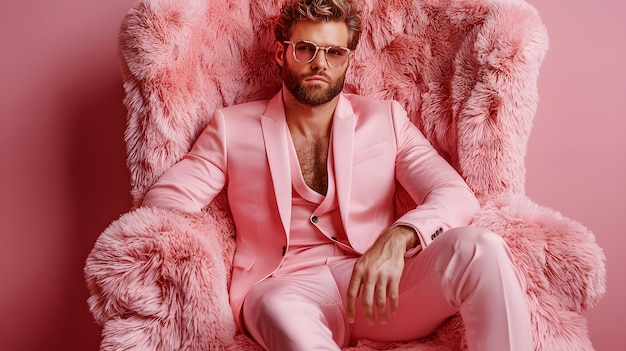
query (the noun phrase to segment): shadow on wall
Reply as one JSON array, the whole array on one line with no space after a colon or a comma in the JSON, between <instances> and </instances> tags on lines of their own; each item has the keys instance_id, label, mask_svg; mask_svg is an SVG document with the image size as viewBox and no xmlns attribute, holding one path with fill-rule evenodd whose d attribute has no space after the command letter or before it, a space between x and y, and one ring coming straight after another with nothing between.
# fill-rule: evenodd
<instances>
[{"instance_id":1,"label":"shadow on wall","mask_svg":"<svg viewBox=\"0 0 626 351\"><path fill-rule=\"evenodd\" d=\"M126 111L122 103L124 93L120 74L116 67L94 67L76 79L75 84L71 84L63 99L68 109L68 120L71 125L71 163L66 166L70 169L74 204L75 229L70 243L72 256L67 262L71 271L65 290L63 305L67 306L66 322L58 324L59 350L97 350L100 342L101 328L95 324L87 305L88 291L84 278L83 269L87 257L100 233L115 219L130 209L130 195L129 174L125 164L126 156L124 137L124 131L126 123Z\"/></svg>"}]
</instances>

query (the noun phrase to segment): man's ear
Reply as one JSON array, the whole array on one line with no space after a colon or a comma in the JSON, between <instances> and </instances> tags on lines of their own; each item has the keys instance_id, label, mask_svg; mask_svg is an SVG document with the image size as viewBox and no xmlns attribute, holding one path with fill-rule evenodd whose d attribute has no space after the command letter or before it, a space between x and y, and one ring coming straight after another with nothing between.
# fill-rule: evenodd
<instances>
[{"instance_id":1,"label":"man's ear","mask_svg":"<svg viewBox=\"0 0 626 351\"><path fill-rule=\"evenodd\" d=\"M277 63L280 67L284 67L284 56L286 48L286 44L276 41L275 58L275 59Z\"/></svg>"},{"instance_id":2,"label":"man's ear","mask_svg":"<svg viewBox=\"0 0 626 351\"><path fill-rule=\"evenodd\" d=\"M352 50L349 54L348 65L347 63L346 72L350 67L351 66L353 59L354 61L354 56L355 56L353 51Z\"/></svg>"}]
</instances>

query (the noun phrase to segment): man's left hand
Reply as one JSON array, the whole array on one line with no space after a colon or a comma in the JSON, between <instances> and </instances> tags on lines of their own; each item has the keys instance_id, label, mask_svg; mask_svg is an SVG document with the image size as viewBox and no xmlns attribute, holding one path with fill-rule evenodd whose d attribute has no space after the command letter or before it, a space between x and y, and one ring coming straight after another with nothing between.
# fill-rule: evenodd
<instances>
[{"instance_id":1,"label":"man's left hand","mask_svg":"<svg viewBox=\"0 0 626 351\"><path fill-rule=\"evenodd\" d=\"M361 290L362 296L362 302L364 314L368 324L373 325L375 321L374 314L374 308L378 309L378 316L381 324L387 324L387 299L389 299L391 313L395 314L399 307L399 285L404 266L404 256L407 249L415 245L417 235L413 228L402 226L397 226L388 229L382 233L369 250L356 261L347 293L347 314L350 323L354 323L356 312L356 300Z\"/></svg>"}]
</instances>

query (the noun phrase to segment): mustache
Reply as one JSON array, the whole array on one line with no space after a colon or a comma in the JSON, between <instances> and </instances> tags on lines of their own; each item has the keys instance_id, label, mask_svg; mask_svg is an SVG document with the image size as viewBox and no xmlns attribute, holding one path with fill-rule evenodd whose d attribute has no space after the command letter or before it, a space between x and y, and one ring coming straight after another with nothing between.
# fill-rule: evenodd
<instances>
[{"instance_id":1,"label":"mustache","mask_svg":"<svg viewBox=\"0 0 626 351\"><path fill-rule=\"evenodd\" d=\"M313 72L313 73L302 74L301 77L303 79L313 77L322 77L329 81L331 80L329 76L326 74L322 72L321 73L317 72Z\"/></svg>"}]
</instances>

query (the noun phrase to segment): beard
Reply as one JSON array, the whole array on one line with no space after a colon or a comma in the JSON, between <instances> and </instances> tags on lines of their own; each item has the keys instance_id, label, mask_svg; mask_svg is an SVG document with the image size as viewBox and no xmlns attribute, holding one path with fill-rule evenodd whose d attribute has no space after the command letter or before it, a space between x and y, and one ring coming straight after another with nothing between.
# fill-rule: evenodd
<instances>
[{"instance_id":1,"label":"beard","mask_svg":"<svg viewBox=\"0 0 626 351\"><path fill-rule=\"evenodd\" d=\"M318 106L329 102L339 94L343 89L346 73L334 81L327 76L320 72L319 73L315 72L308 74L303 74L299 76L291 69L285 60L285 65L282 71L282 78L285 85L289 92L301 103L312 106ZM301 84L302 80L315 75L322 75L329 80L329 86L325 88L319 87L306 88Z\"/></svg>"}]
</instances>

